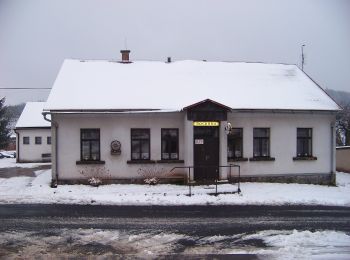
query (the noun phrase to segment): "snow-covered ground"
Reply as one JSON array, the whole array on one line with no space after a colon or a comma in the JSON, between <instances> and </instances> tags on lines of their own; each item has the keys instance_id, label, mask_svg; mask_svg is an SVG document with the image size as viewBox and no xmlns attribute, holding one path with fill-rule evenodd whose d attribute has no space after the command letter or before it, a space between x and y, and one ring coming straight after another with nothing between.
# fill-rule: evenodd
<instances>
[{"instance_id":1,"label":"snow-covered ground","mask_svg":"<svg viewBox=\"0 0 350 260\"><path fill-rule=\"evenodd\" d=\"M343 232L333 231L317 231L313 232L309 231L299 231L295 230L291 231L287 231L267 230L268 231L263 231L250 235L246 235L242 237L243 240L256 239L261 240L266 244L267 248L259 249L255 247L248 250L233 250L233 253L245 252L254 253L261 255L271 256L272 259L345 259L349 259L350 251L350 235Z\"/></svg>"},{"instance_id":2,"label":"snow-covered ground","mask_svg":"<svg viewBox=\"0 0 350 260\"><path fill-rule=\"evenodd\" d=\"M10 231L1 233L0 240L0 255L16 258L30 255L34 257L38 255L45 258L57 257L70 258L74 256L82 256L87 257L97 255L106 257L118 255L146 258L155 259L160 255L165 255L169 257L173 254L179 254L191 256L196 255L198 260L200 255L214 254L227 255L244 254L256 254L262 259L349 259L350 251L350 235L343 232L333 231L319 231L275 230L267 230L252 234L238 234L227 236L212 236L200 237L177 233L152 231L145 233L140 233L132 231L120 230L84 229L52 229L50 233L32 232L27 231L21 232Z\"/></svg>"},{"instance_id":3,"label":"snow-covered ground","mask_svg":"<svg viewBox=\"0 0 350 260\"><path fill-rule=\"evenodd\" d=\"M43 165L49 165L52 163L16 163L16 159L14 158L4 158L0 159L0 168L11 168L15 167L24 168L32 168L37 167Z\"/></svg>"},{"instance_id":4,"label":"snow-covered ground","mask_svg":"<svg viewBox=\"0 0 350 260\"><path fill-rule=\"evenodd\" d=\"M198 186L192 187L192 192L193 196L188 197L188 187L179 185L165 185L165 184L153 186L130 184L121 184L103 185L98 187L94 187L87 185L60 185L55 189L49 186L51 178L51 170L39 170L35 172L36 176L32 177L23 176L8 178L0 178L0 203L36 203L95 204L130 205L239 205L247 204L254 205L285 205L287 204L350 206L350 174L346 173L337 173L337 187L332 187L316 185L296 184L258 183L241 183L242 194L222 194L215 196L208 194L215 192L215 186ZM218 186L218 192L231 192L237 190L237 187L229 184L223 184ZM13 167L24 166L24 164L15 164L13 159L0 159L0 167L3 168L2 162ZM31 164L31 168L38 164Z\"/></svg>"}]
</instances>

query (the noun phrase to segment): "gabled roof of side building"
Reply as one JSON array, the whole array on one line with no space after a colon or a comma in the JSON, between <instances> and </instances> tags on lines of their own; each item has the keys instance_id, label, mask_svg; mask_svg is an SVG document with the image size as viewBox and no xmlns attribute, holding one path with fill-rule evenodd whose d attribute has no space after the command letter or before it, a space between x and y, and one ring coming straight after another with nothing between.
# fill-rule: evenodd
<instances>
[{"instance_id":1,"label":"gabled roof of side building","mask_svg":"<svg viewBox=\"0 0 350 260\"><path fill-rule=\"evenodd\" d=\"M27 102L16 124L16 128L34 128L51 127L51 126L50 122L46 121L42 115L44 104L45 106L45 102Z\"/></svg>"},{"instance_id":2,"label":"gabled roof of side building","mask_svg":"<svg viewBox=\"0 0 350 260\"><path fill-rule=\"evenodd\" d=\"M54 84L44 109L46 111L137 111L151 110L168 111L179 111L186 107L204 100L209 99L235 110L306 110L335 111L341 108L316 83L295 65L234 62L177 61L169 63L155 61L138 61L130 63L124 63L105 61L91 61L65 60Z\"/></svg>"}]
</instances>

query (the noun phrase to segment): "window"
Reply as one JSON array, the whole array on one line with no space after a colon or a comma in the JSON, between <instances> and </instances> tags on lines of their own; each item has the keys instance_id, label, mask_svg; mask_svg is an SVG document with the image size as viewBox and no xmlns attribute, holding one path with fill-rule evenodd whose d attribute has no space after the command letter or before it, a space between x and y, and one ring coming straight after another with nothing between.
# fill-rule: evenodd
<instances>
[{"instance_id":1,"label":"window","mask_svg":"<svg viewBox=\"0 0 350 260\"><path fill-rule=\"evenodd\" d=\"M23 144L30 144L30 138L28 136L24 136L26 137L23 137Z\"/></svg>"},{"instance_id":2,"label":"window","mask_svg":"<svg viewBox=\"0 0 350 260\"><path fill-rule=\"evenodd\" d=\"M253 144L253 151L254 157L269 157L270 155L270 139L269 141L270 135L270 129L268 128L254 128L253 133L253 139L254 137Z\"/></svg>"},{"instance_id":3,"label":"window","mask_svg":"<svg viewBox=\"0 0 350 260\"><path fill-rule=\"evenodd\" d=\"M42 137L35 137L35 144L38 145L42 144Z\"/></svg>"},{"instance_id":4,"label":"window","mask_svg":"<svg viewBox=\"0 0 350 260\"><path fill-rule=\"evenodd\" d=\"M131 129L131 160L149 160L150 158L150 130L148 129L144 129L138 128L140 129Z\"/></svg>"},{"instance_id":5,"label":"window","mask_svg":"<svg viewBox=\"0 0 350 260\"><path fill-rule=\"evenodd\" d=\"M161 152L162 150L161 159L164 160L178 160L179 158L179 135L178 137L179 130L177 129L161 129Z\"/></svg>"},{"instance_id":6,"label":"window","mask_svg":"<svg viewBox=\"0 0 350 260\"><path fill-rule=\"evenodd\" d=\"M100 129L81 129L81 161L99 161L100 159Z\"/></svg>"},{"instance_id":7,"label":"window","mask_svg":"<svg viewBox=\"0 0 350 260\"><path fill-rule=\"evenodd\" d=\"M312 129L310 128L297 128L297 157L311 157L312 155Z\"/></svg>"},{"instance_id":8,"label":"window","mask_svg":"<svg viewBox=\"0 0 350 260\"><path fill-rule=\"evenodd\" d=\"M48 136L47 139L47 144L50 145L51 145L51 136Z\"/></svg>"},{"instance_id":9,"label":"window","mask_svg":"<svg viewBox=\"0 0 350 260\"><path fill-rule=\"evenodd\" d=\"M131 129L131 160L150 160L150 129Z\"/></svg>"},{"instance_id":10,"label":"window","mask_svg":"<svg viewBox=\"0 0 350 260\"><path fill-rule=\"evenodd\" d=\"M232 159L241 158L243 157L243 129L241 128L233 128L228 135L227 140L228 144L227 145L227 153L228 159Z\"/></svg>"}]
</instances>

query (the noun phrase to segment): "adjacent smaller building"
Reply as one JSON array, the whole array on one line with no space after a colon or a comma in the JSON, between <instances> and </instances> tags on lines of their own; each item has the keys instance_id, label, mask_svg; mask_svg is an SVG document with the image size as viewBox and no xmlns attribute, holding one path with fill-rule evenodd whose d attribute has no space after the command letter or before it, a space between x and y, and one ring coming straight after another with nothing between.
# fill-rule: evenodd
<instances>
[{"instance_id":1,"label":"adjacent smaller building","mask_svg":"<svg viewBox=\"0 0 350 260\"><path fill-rule=\"evenodd\" d=\"M45 102L27 102L25 107L21 115L16 124L15 131L17 136L16 140L16 144L17 162L23 163L26 162L47 162L51 161L51 126L50 122L44 120L42 113Z\"/></svg>"}]
</instances>

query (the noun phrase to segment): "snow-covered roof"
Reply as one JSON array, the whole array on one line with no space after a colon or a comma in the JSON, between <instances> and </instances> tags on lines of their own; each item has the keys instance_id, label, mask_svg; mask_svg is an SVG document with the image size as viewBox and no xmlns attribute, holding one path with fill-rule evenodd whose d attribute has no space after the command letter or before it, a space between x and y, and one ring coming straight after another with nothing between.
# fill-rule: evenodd
<instances>
[{"instance_id":1,"label":"snow-covered roof","mask_svg":"<svg viewBox=\"0 0 350 260\"><path fill-rule=\"evenodd\" d=\"M154 61L138 61L125 64L117 62L103 61L90 61L66 60L63 64L46 103L45 110L118 110L167 109L180 110L185 107L206 99L210 99L234 109L276 109L299 110L338 110L339 106L313 81L295 65L231 62L178 61L169 63Z\"/></svg>"},{"instance_id":2,"label":"snow-covered roof","mask_svg":"<svg viewBox=\"0 0 350 260\"><path fill-rule=\"evenodd\" d=\"M51 126L50 122L46 121L42 115L44 104L45 106L45 102L27 102L17 122L16 127L16 128L39 127L49 127Z\"/></svg>"}]
</instances>

